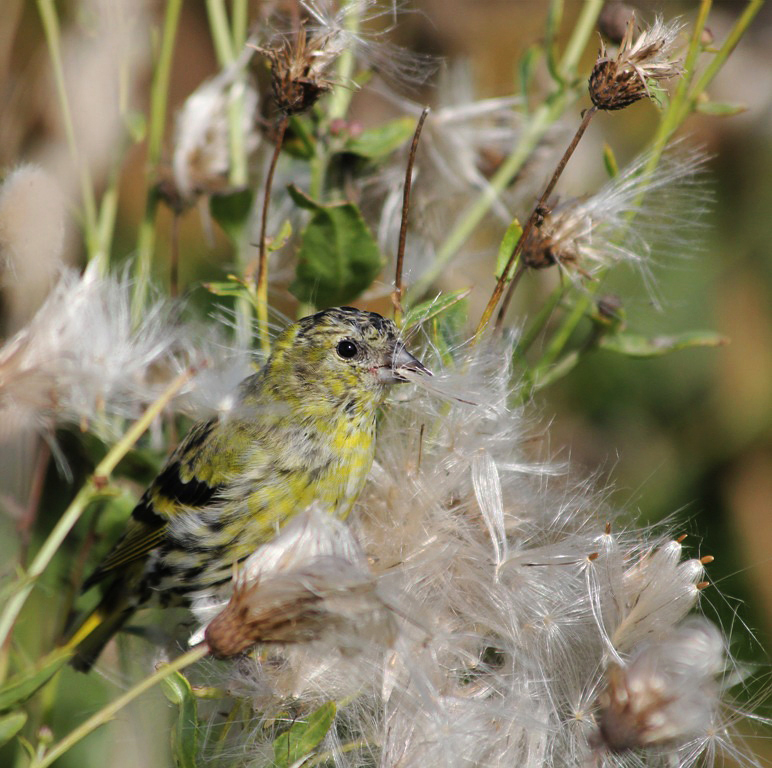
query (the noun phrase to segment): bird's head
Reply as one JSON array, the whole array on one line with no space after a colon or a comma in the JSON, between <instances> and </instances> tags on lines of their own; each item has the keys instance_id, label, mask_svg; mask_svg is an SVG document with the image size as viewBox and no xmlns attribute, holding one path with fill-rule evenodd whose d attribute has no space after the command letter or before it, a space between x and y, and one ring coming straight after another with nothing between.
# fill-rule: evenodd
<instances>
[{"instance_id":1,"label":"bird's head","mask_svg":"<svg viewBox=\"0 0 772 768\"><path fill-rule=\"evenodd\" d=\"M285 382L296 391L305 393L309 397L344 403L352 397L358 400L363 398L380 403L389 384L405 380L404 373L410 371L432 375L404 346L394 323L378 314L348 307L325 309L286 328L276 340L266 373L274 383Z\"/></svg>"}]
</instances>

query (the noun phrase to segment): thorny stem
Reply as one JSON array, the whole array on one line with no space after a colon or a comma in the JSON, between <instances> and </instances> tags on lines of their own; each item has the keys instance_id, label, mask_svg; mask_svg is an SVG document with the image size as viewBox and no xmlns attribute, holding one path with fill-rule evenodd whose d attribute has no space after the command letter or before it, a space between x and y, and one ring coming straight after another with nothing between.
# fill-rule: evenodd
<instances>
[{"instance_id":1,"label":"thorny stem","mask_svg":"<svg viewBox=\"0 0 772 768\"><path fill-rule=\"evenodd\" d=\"M560 64L560 71L566 75L566 82L551 98L534 112L512 153L505 160L482 193L461 217L439 248L432 264L408 292L408 303L420 298L445 269L447 265L481 222L500 195L509 185L542 139L548 129L563 114L572 84L570 75L574 71L592 33L604 0L586 0L566 48Z\"/></svg>"},{"instance_id":2,"label":"thorny stem","mask_svg":"<svg viewBox=\"0 0 772 768\"><path fill-rule=\"evenodd\" d=\"M183 0L169 0L167 5L158 63L155 69L151 89L150 123L148 132L146 201L143 219L140 225L135 269L136 283L132 304L132 317L136 321L141 317L150 281L151 266L155 243L155 216L158 199L155 186L160 159L165 123L171 67L178 24Z\"/></svg>"},{"instance_id":3,"label":"thorny stem","mask_svg":"<svg viewBox=\"0 0 772 768\"><path fill-rule=\"evenodd\" d=\"M261 346L266 356L270 353L270 341L268 331L268 314L267 281L268 262L266 241L267 233L267 223L274 175L288 122L288 115L283 115L277 127L277 132L274 150L266 180L263 200L256 289L258 322L259 326Z\"/></svg>"},{"instance_id":4,"label":"thorny stem","mask_svg":"<svg viewBox=\"0 0 772 768\"><path fill-rule=\"evenodd\" d=\"M106 480L118 464L180 389L196 372L194 368L189 368L173 380L163 393L154 401L99 463L90 478L83 486L62 515L37 554L17 587L17 591L10 597L0 617L0 648L4 645L12 630L13 626L37 579L44 572L64 540L90 502L98 495Z\"/></svg>"},{"instance_id":5,"label":"thorny stem","mask_svg":"<svg viewBox=\"0 0 772 768\"><path fill-rule=\"evenodd\" d=\"M153 674L146 678L115 700L106 706L71 732L51 749L39 760L32 760L30 768L46 768L68 751L72 747L99 727L108 722L123 708L146 691L173 674L203 659L209 652L208 646L202 643L171 662L163 665Z\"/></svg>"},{"instance_id":6,"label":"thorny stem","mask_svg":"<svg viewBox=\"0 0 772 768\"><path fill-rule=\"evenodd\" d=\"M398 246L394 288L392 299L395 311L394 315L396 324L401 327L403 310L401 302L403 290L403 265L406 242L413 167L423 125L430 111L429 107L425 107L417 123L410 149L406 171L403 192L403 202Z\"/></svg>"},{"instance_id":7,"label":"thorny stem","mask_svg":"<svg viewBox=\"0 0 772 768\"><path fill-rule=\"evenodd\" d=\"M38 0L37 4L53 67L54 77L68 145L72 161L79 174L83 207L85 240L89 257L99 256L100 262L100 273L105 273L107 252L101 247L97 222L97 208L88 165L81 158L75 135L72 115L67 94L62 61L60 28L56 9L53 0Z\"/></svg>"},{"instance_id":8,"label":"thorny stem","mask_svg":"<svg viewBox=\"0 0 772 768\"><path fill-rule=\"evenodd\" d=\"M477 342L487 326L493 312L501 297L509 275L532 231L542 216L546 204L576 147L584 134L592 118L598 112L597 107L594 105L585 112L579 127L569 145L560 160L550 180L535 206L511 255L499 278L489 301L482 315L472 341ZM510 293L514 290L518 282L513 277ZM496 327L500 327L503 317L500 313ZM522 267L517 270L522 274ZM508 305L510 296L506 301Z\"/></svg>"}]
</instances>

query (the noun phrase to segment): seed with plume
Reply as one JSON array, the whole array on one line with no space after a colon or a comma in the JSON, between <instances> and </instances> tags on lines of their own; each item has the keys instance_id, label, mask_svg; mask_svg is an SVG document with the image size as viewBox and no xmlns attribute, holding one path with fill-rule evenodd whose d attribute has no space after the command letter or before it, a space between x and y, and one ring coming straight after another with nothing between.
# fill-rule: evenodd
<instances>
[{"instance_id":1,"label":"seed with plume","mask_svg":"<svg viewBox=\"0 0 772 768\"><path fill-rule=\"evenodd\" d=\"M681 69L673 54L673 49L682 25L676 21L666 24L659 16L650 28L644 29L635 37L635 15L630 18L616 57L608 57L605 44L601 40L601 50L589 78L589 90L593 105L602 110L616 110L624 108L645 97L651 98L650 85L680 75Z\"/></svg>"},{"instance_id":2,"label":"seed with plume","mask_svg":"<svg viewBox=\"0 0 772 768\"><path fill-rule=\"evenodd\" d=\"M647 643L635 650L627 664L612 664L608 671L606 688L599 698L599 736L602 743L613 752L680 744L709 730L717 702L718 687L716 679L724 667L724 646L719 631L704 619L694 617L654 642Z\"/></svg>"}]
</instances>

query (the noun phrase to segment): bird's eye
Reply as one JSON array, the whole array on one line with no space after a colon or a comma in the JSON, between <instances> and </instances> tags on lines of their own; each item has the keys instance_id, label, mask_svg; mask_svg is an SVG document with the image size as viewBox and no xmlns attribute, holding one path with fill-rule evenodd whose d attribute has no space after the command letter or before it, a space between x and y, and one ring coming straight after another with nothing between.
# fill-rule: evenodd
<instances>
[{"instance_id":1,"label":"bird's eye","mask_svg":"<svg viewBox=\"0 0 772 768\"><path fill-rule=\"evenodd\" d=\"M356 356L358 352L358 347L352 340L343 340L338 343L336 350L339 356L345 359L350 359Z\"/></svg>"}]
</instances>

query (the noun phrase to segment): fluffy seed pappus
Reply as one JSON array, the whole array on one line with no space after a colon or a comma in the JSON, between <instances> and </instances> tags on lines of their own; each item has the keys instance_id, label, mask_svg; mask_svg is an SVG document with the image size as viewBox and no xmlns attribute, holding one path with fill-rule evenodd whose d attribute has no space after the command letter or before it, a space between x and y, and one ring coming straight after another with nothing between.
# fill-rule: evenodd
<instances>
[{"instance_id":1,"label":"fluffy seed pappus","mask_svg":"<svg viewBox=\"0 0 772 768\"><path fill-rule=\"evenodd\" d=\"M234 407L228 413L194 424L135 507L120 540L83 585L84 591L101 582L107 584L102 600L71 637L77 648L72 663L77 670L88 671L107 643L139 607L156 597L161 605L187 605L199 592L229 587L234 567L277 534L284 523L313 503L335 517L346 518L362 489L373 461L376 415L390 385L416 373L430 376L430 372L404 348L394 323L375 313L344 307L324 310L288 326L277 338L266 365L239 385Z\"/></svg>"}]
</instances>

